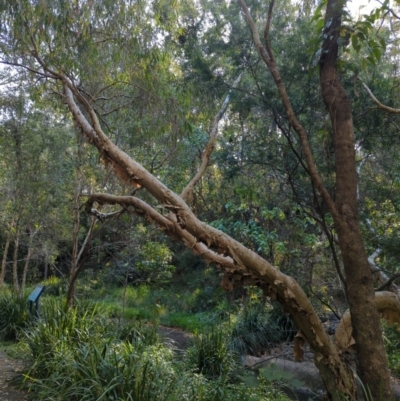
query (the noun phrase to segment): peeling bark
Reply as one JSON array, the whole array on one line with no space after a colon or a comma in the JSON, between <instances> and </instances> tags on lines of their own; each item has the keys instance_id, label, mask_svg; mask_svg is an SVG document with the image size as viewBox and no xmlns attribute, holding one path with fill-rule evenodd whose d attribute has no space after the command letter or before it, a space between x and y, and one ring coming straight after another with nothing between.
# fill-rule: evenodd
<instances>
[{"instance_id":1,"label":"peeling bark","mask_svg":"<svg viewBox=\"0 0 400 401\"><path fill-rule=\"evenodd\" d=\"M388 322L389 324L398 323L400 328L400 301L397 295L387 291L383 291L375 293L375 300L377 309ZM346 311L343 315L336 330L334 342L339 351L344 351L355 345L356 343L353 337L353 329L350 311Z\"/></svg>"}]
</instances>

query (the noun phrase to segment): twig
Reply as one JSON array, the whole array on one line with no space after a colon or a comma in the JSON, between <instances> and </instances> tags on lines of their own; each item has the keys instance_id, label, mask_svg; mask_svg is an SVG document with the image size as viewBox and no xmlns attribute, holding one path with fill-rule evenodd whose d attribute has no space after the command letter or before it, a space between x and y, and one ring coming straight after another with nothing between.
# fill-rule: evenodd
<instances>
[{"instance_id":1,"label":"twig","mask_svg":"<svg viewBox=\"0 0 400 401\"><path fill-rule=\"evenodd\" d=\"M393 283L393 281L400 277L400 273L398 273L391 277L387 282L382 285L377 289L375 290L376 292L381 291L382 291L386 288Z\"/></svg>"},{"instance_id":2,"label":"twig","mask_svg":"<svg viewBox=\"0 0 400 401\"><path fill-rule=\"evenodd\" d=\"M372 92L367 85L363 82L362 83L362 84L372 100L377 106L379 108L393 114L400 114L400 109L396 109L385 105L378 101L378 99L374 96Z\"/></svg>"}]
</instances>

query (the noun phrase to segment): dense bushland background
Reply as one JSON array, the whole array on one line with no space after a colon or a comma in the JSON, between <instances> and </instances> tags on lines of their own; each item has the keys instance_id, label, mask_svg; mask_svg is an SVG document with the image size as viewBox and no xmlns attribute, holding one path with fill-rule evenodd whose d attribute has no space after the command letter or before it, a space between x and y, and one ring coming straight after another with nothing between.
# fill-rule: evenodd
<instances>
[{"instance_id":1,"label":"dense bushland background","mask_svg":"<svg viewBox=\"0 0 400 401\"><path fill-rule=\"evenodd\" d=\"M300 146L270 77L266 72L235 2L179 1L125 2L111 1L68 3L54 0L46 3L10 2L1 15L0 124L0 246L2 253L0 280L0 335L3 341L14 341L26 357L28 369L23 383L37 399L50 399L60 393L66 399L188 399L211 400L282 396L262 375L259 387L250 387L238 360L245 354L260 355L274 344L292 340L296 328L280 307L251 285L238 286L225 293L221 287L222 273L142 219L133 209L99 205L95 213L85 207L88 196L96 192L126 195L134 194L167 216L167 207L152 200L147 193L118 180L68 115L59 85L37 72L38 62L30 58L29 44L36 39L47 63L67 73L92 104L107 136L176 193L180 193L199 168L216 115L229 94L228 107L217 128L216 144L206 170L190 198L190 206L200 219L233 237L299 282L322 319L341 316L348 307L341 258L331 214L310 181ZM400 201L399 114L378 110L362 86L364 81L387 106L399 107L399 19L384 4L367 16L344 15L338 69L344 87L352 103L357 161L359 217L363 239L373 265L395 280L399 271ZM311 0L295 3L288 0L276 3L270 32L271 44L297 116L306 129L310 145L328 193L335 194L334 149L331 124L320 92L318 62L323 8ZM194 333L193 347L182 357L158 342L155 329L160 324ZM383 325L390 367L394 376L400 373L399 339L396 328ZM26 297L38 282L46 285L40 320L34 323L27 312ZM73 297L77 304L67 311L64 300L74 271L79 272ZM268 10L266 2L252 1L253 16L263 22ZM135 376L135 387L128 388L127 377ZM146 375L159 379L147 383L142 379ZM242 76L239 86L231 88L238 76Z\"/></svg>"}]
</instances>

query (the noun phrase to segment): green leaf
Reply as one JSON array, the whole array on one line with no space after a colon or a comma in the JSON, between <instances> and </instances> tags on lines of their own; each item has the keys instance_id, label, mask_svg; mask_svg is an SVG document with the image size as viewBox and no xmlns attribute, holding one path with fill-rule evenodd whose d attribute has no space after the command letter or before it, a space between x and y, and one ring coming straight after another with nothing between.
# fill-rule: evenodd
<instances>
[{"instance_id":1,"label":"green leaf","mask_svg":"<svg viewBox=\"0 0 400 401\"><path fill-rule=\"evenodd\" d=\"M252 388L257 388L259 385L259 381L257 377L253 376L244 376L246 377L242 377L243 382L249 387Z\"/></svg>"},{"instance_id":2,"label":"green leaf","mask_svg":"<svg viewBox=\"0 0 400 401\"><path fill-rule=\"evenodd\" d=\"M323 20L322 18L318 20L316 24L316 30L319 32L323 29L324 25L324 18Z\"/></svg>"},{"instance_id":3,"label":"green leaf","mask_svg":"<svg viewBox=\"0 0 400 401\"><path fill-rule=\"evenodd\" d=\"M374 57L372 57L374 56L370 54L367 58L366 58L369 63L374 66L376 65L376 61Z\"/></svg>"},{"instance_id":4,"label":"green leaf","mask_svg":"<svg viewBox=\"0 0 400 401\"><path fill-rule=\"evenodd\" d=\"M293 379L293 377L288 384L292 387L297 388L304 387L305 385L305 383L304 382L297 379Z\"/></svg>"},{"instance_id":5,"label":"green leaf","mask_svg":"<svg viewBox=\"0 0 400 401\"><path fill-rule=\"evenodd\" d=\"M358 37L356 35L352 35L351 38L352 46L357 53L359 52L361 47L359 43Z\"/></svg>"},{"instance_id":6,"label":"green leaf","mask_svg":"<svg viewBox=\"0 0 400 401\"><path fill-rule=\"evenodd\" d=\"M381 60L382 53L380 49L381 48L375 47L372 50L372 52L378 62Z\"/></svg>"},{"instance_id":7,"label":"green leaf","mask_svg":"<svg viewBox=\"0 0 400 401\"><path fill-rule=\"evenodd\" d=\"M386 50L386 42L384 38L379 38L379 41L381 46L383 50Z\"/></svg>"}]
</instances>

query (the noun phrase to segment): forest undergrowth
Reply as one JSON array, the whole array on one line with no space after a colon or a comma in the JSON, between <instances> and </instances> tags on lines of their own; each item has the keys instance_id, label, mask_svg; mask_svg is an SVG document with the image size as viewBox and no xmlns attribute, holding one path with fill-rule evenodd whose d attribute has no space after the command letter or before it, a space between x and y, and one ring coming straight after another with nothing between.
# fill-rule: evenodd
<instances>
[{"instance_id":1,"label":"forest undergrowth","mask_svg":"<svg viewBox=\"0 0 400 401\"><path fill-rule=\"evenodd\" d=\"M246 322L246 316L236 312L236 324L231 321L223 306L215 307L213 311L195 311L191 309L181 315L181 321L167 300L167 292L157 291L159 305L155 302L156 292L144 286L136 288L96 288L96 283L82 282L78 292L91 289L90 297L97 298L98 302L89 300L77 301L73 308L66 310L64 296L57 295L61 283L54 279L47 283L47 294L40 300L40 317L36 322L26 311L26 297L17 296L5 291L0 296L0 340L12 341L14 345L6 347L10 353L25 361L26 367L23 375L19 377L18 386L27 391L33 400L133 400L137 401L178 400L211 401L228 400L287 400L279 384L262 377L255 382L253 373L244 369L241 362L241 353L246 352L261 352L257 347L267 323L267 313L252 323ZM159 338L157 327L160 321L166 323L182 321L185 329L191 328L195 334L190 347L183 353L166 346ZM244 341L246 324L253 324L253 334ZM190 326L190 313L194 323ZM166 313L171 307L171 314ZM203 316L203 320L197 318Z\"/></svg>"},{"instance_id":2,"label":"forest undergrowth","mask_svg":"<svg viewBox=\"0 0 400 401\"><path fill-rule=\"evenodd\" d=\"M248 287L242 294L226 294L221 290L210 272L205 271L187 279L156 287L147 284L135 285L105 285L104 281L87 278L80 280L77 289L77 301L72 309L65 310L65 284L60 278L53 278L45 282L46 290L40 301L40 317L36 322L28 313L27 296L17 296L6 290L0 294L0 340L7 343L7 351L25 362L26 368L17 385L26 390L34 400L133 400L138 401L177 400L211 401L228 400L288 400L282 391L293 383L284 376L262 372L258 376L243 367L241 359L246 354L261 356L268 348L293 339L296 329L288 316L283 313L279 306L268 303L257 288ZM187 350L177 352L160 339L157 329L159 324L191 332L193 338ZM400 373L400 337L396 328L384 324L385 342L392 374L398 377Z\"/></svg>"}]
</instances>

